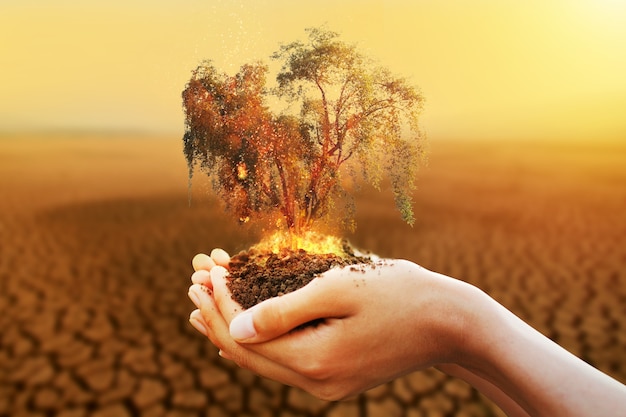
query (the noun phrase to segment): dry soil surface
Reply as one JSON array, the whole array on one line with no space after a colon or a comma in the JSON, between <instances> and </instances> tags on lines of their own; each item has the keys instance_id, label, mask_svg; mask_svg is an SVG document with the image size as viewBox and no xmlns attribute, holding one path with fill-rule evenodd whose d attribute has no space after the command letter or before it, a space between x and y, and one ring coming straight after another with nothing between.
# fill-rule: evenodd
<instances>
[{"instance_id":1,"label":"dry soil surface","mask_svg":"<svg viewBox=\"0 0 626 417\"><path fill-rule=\"evenodd\" d=\"M372 390L351 401L336 403L321 402L301 391L258 377L218 357L216 349L186 322L193 307L186 297L193 255L219 245L234 254L258 239L232 223L215 201L206 196L207 185L201 181L194 183L192 205L188 203L187 172L178 138L87 135L0 136L0 416L120 416L342 416L499 416L503 413L465 383L432 370L415 373ZM421 171L415 201L417 224L412 228L401 222L387 191L380 193L364 188L357 198L358 231L347 237L356 245L386 257L407 258L442 273L476 284L528 322L578 356L626 383L626 146L614 143L473 142L433 140L429 165Z\"/></svg>"}]
</instances>

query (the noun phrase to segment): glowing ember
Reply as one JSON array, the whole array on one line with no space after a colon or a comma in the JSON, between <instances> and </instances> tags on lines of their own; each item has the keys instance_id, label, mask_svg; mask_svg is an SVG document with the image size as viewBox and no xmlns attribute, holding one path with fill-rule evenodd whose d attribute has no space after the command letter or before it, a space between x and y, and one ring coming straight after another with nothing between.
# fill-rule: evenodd
<instances>
[{"instance_id":1,"label":"glowing ember","mask_svg":"<svg viewBox=\"0 0 626 417\"><path fill-rule=\"evenodd\" d=\"M246 179L247 175L247 171L245 163L242 162L237 165L237 173L238 179L242 180Z\"/></svg>"},{"instance_id":2,"label":"glowing ember","mask_svg":"<svg viewBox=\"0 0 626 417\"><path fill-rule=\"evenodd\" d=\"M279 253L281 249L288 248L295 250L301 249L312 254L335 254L341 256L345 254L342 239L335 236L321 234L312 231L308 231L301 235L295 235L284 232L277 232L268 237L264 238L261 242L254 246L254 249L275 253Z\"/></svg>"}]
</instances>

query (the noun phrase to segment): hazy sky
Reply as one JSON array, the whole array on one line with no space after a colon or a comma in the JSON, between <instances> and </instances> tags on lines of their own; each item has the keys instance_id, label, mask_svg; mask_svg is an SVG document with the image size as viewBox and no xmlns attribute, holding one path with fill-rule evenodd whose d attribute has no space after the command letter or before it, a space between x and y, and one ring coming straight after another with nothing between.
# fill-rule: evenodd
<instances>
[{"instance_id":1,"label":"hazy sky","mask_svg":"<svg viewBox=\"0 0 626 417\"><path fill-rule=\"evenodd\" d=\"M397 74L408 77L427 97L423 126L430 137L457 137L626 139L626 0L380 0L376 1L350 0L91 0L0 0L0 130L29 129L128 129L182 133L183 123L180 94L194 67L208 57L222 70L233 73L245 62L266 58L282 44L304 37L304 28L325 24Z\"/></svg>"}]
</instances>

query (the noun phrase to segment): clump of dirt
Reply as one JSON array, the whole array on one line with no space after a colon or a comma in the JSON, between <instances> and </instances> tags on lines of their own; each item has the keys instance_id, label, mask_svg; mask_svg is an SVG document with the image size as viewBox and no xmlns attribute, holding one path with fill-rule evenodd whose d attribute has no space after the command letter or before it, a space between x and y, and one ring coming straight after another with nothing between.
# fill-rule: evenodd
<instances>
[{"instance_id":1,"label":"clump of dirt","mask_svg":"<svg viewBox=\"0 0 626 417\"><path fill-rule=\"evenodd\" d=\"M232 257L229 266L228 287L234 300L246 310L266 299L282 295L296 290L308 284L311 280L334 267L343 267L360 264L369 264L373 262L368 256L357 256L346 241L343 245L343 254L313 254L301 249L299 250L283 249L278 253L264 252L254 249L244 251Z\"/></svg>"}]
</instances>

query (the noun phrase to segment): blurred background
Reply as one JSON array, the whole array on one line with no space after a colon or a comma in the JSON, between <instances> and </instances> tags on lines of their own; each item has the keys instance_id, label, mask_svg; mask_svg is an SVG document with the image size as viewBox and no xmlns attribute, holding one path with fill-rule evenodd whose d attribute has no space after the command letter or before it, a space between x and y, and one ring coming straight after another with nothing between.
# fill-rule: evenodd
<instances>
[{"instance_id":1,"label":"blurred background","mask_svg":"<svg viewBox=\"0 0 626 417\"><path fill-rule=\"evenodd\" d=\"M626 124L623 115L626 93L626 30L623 25L626 9L624 0L531 1L525 2L485 0L469 3L457 0L433 1L330 0L293 2L278 0L191 0L186 2L125 0L81 2L74 0L2 0L0 21L2 80L0 84L0 130L42 129L121 130L180 133L182 117L180 93L192 70L204 59L212 59L217 67L233 75L243 63L267 59L283 43L305 38L304 28L324 25L341 33L343 40L357 43L362 51L419 86L429 101L423 122L432 138L447 137L470 139L502 138L584 140L595 138L622 139Z\"/></svg>"},{"instance_id":2,"label":"blurred background","mask_svg":"<svg viewBox=\"0 0 626 417\"><path fill-rule=\"evenodd\" d=\"M305 38L304 28L325 25L393 71L420 87L427 100L422 122L429 144L429 161L420 171L415 199L416 226L402 224L389 191L364 188L357 196L357 231L346 236L356 245L384 256L408 258L424 266L477 285L550 338L622 382L626 382L626 72L626 2L620 0L540 1L303 1L261 0L145 1L3 0L0 4L0 392L0 416L488 416L503 414L470 386L432 370L412 374L344 403L328 403L239 369L218 357L216 349L186 323L193 306L186 297L193 255L220 246L234 254L259 238L236 225L211 196L209 184L198 175L188 193L188 174L182 152L183 115L180 95L194 68L205 58L233 75L243 63L267 58L283 43Z\"/></svg>"}]
</instances>

